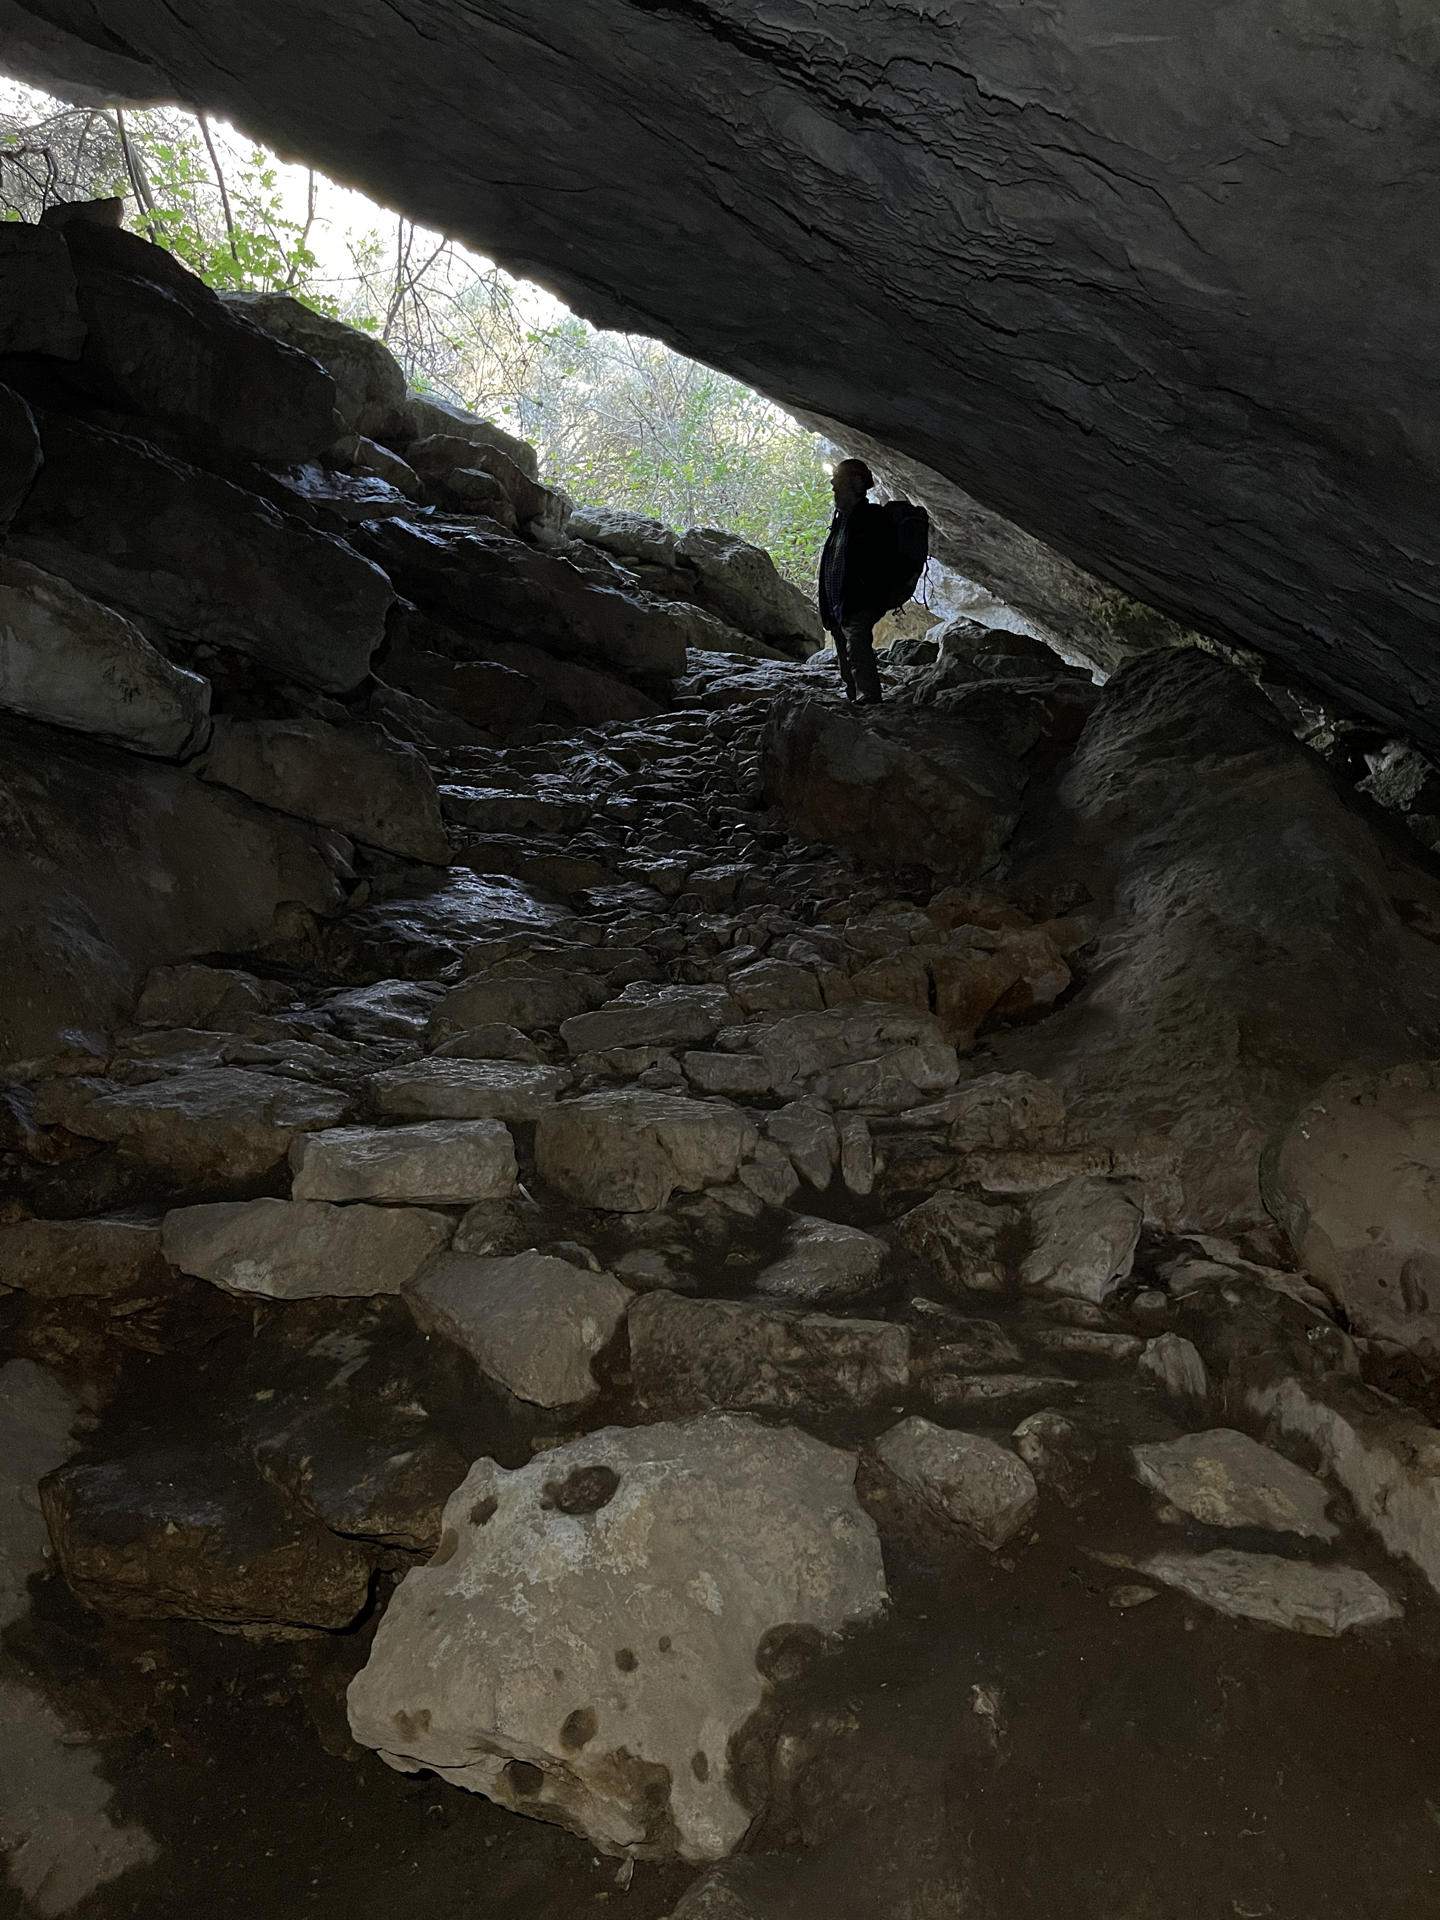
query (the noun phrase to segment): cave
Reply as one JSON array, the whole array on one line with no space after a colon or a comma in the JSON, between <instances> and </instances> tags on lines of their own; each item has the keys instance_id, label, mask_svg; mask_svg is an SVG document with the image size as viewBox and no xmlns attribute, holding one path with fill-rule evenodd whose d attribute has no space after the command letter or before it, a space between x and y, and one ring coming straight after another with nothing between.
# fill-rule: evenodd
<instances>
[{"instance_id":1,"label":"cave","mask_svg":"<svg viewBox=\"0 0 1440 1920\"><path fill-rule=\"evenodd\" d=\"M890 502L924 506L933 550L1005 616L904 609L869 700L827 625L853 516L842 487L820 600L733 526L675 526L569 493L521 433L417 383L383 340L281 284L197 272L147 204L144 177L0 222L0 1881L16 1916L555 1920L612 1904L643 1920L1413 1919L1433 1882L1440 1565L1440 787L1434 225L1440 39L1419 10L1315 0L1185 10L1127 0L578 0L563 10L492 0L219 9L190 0L0 0L0 69L106 116L163 102L212 117L499 261L595 324L664 343L813 425Z\"/></svg>"}]
</instances>

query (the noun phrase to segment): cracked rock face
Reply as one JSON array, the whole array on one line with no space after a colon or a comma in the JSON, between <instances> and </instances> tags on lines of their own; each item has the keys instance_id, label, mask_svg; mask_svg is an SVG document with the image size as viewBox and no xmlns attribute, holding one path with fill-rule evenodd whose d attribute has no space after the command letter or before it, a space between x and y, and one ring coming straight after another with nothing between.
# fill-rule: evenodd
<instances>
[{"instance_id":1,"label":"cracked rock face","mask_svg":"<svg viewBox=\"0 0 1440 1920\"><path fill-rule=\"evenodd\" d=\"M877 1614L887 1599L877 1535L854 1496L855 1457L791 1429L774 1430L729 1414L682 1423L600 1431L550 1451L511 1473L482 1458L449 1501L436 1557L404 1580L385 1613L369 1662L348 1691L353 1734L404 1772L423 1768L511 1807L574 1829L608 1852L703 1861L721 1858L741 1840L750 1820L727 1775L727 1744L760 1705L766 1689L755 1657L773 1629L807 1626L827 1633Z\"/></svg>"},{"instance_id":2,"label":"cracked rock face","mask_svg":"<svg viewBox=\"0 0 1440 1920\"><path fill-rule=\"evenodd\" d=\"M602 323L639 328L918 461L1068 556L1187 622L1210 626L1299 664L1335 693L1440 739L1432 629L1439 390L1432 351L1434 47L1418 16L1302 0L1284 15L1247 4L1217 28L1210 11L1099 0L1091 7L937 9L831 0L757 10L740 0L604 0L543 25L521 0L401 7L324 0L275 59L276 0L232 20L192 0L162 9L116 0L99 31L68 30L71 10L7 0L3 13L15 64L62 86L193 99L540 277Z\"/></svg>"}]
</instances>

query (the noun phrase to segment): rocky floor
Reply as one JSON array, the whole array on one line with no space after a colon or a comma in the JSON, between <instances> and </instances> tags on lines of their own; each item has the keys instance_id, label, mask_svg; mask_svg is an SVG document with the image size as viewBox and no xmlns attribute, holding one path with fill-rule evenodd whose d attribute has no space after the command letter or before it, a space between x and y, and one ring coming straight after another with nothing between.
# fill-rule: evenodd
<instances>
[{"instance_id":1,"label":"rocky floor","mask_svg":"<svg viewBox=\"0 0 1440 1920\"><path fill-rule=\"evenodd\" d=\"M1198 1224L1174 1159L1071 1116L1076 1018L1109 963L1092 891L1075 880L946 885L935 845L969 848L1019 796L927 760L922 710L901 706L858 728L823 669L695 654L668 711L582 730L533 727L507 745L431 751L453 858L446 870L378 860L344 916L282 956L157 969L127 1030L41 1063L10 1118L14 1197L0 1226L0 1406L16 1467L4 1498L9 1734L0 1810L14 1912L90 1916L515 1916L1055 1916L1100 1920L1409 1920L1440 1898L1440 1734L1435 1723L1440 1457L1427 1370L1393 1342L1364 1337L1264 1220L1234 1207ZM1056 776L1094 694L1059 687L1026 746ZM842 850L919 820L932 863L875 867Z\"/></svg>"}]
</instances>

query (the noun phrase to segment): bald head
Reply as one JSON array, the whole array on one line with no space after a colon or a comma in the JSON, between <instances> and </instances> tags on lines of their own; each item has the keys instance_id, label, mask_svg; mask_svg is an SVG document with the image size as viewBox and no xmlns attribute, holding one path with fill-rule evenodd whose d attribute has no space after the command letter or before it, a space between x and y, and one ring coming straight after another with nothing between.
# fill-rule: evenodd
<instances>
[{"instance_id":1,"label":"bald head","mask_svg":"<svg viewBox=\"0 0 1440 1920\"><path fill-rule=\"evenodd\" d=\"M841 461L834 470L832 477L832 489L837 506L842 509L854 506L864 500L875 483L873 474L862 460L852 458Z\"/></svg>"}]
</instances>

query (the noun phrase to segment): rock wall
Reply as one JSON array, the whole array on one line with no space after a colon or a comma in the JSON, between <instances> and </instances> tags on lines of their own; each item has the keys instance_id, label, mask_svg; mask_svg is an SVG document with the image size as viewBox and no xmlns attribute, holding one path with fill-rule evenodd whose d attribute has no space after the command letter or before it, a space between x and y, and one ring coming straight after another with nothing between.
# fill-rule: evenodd
<instances>
[{"instance_id":1,"label":"rock wall","mask_svg":"<svg viewBox=\"0 0 1440 1920\"><path fill-rule=\"evenodd\" d=\"M305 937L405 861L445 867L452 852L434 776L420 747L490 742L529 726L650 713L687 666L687 647L783 658L816 645L816 617L761 553L728 535L692 532L682 564L640 576L614 554L569 537L570 500L540 483L535 452L491 424L411 393L384 346L283 296L219 298L167 253L128 233L79 218L62 229L11 223L0 234L0 527L0 786L9 826L3 858L16 906L0 936L8 992L0 1023L0 1061L48 1051L62 1030L102 1031L130 1008L150 966Z\"/></svg>"},{"instance_id":2,"label":"rock wall","mask_svg":"<svg viewBox=\"0 0 1440 1920\"><path fill-rule=\"evenodd\" d=\"M1440 741L1434 642L1437 422L1431 181L1439 122L1433 21L1413 8L1360 11L1340 0L1302 0L1279 20L1265 0L1244 0L1224 12L1114 0L1017 10L997 0L956 12L834 0L755 13L743 0L602 0L542 34L522 0L313 7L277 62L273 5L221 24L202 0L161 8L142 0L4 0L4 32L15 67L114 93L176 96L217 110L541 279L600 322L638 328L918 461L1072 561L1180 620L1269 651L1331 692L1434 745Z\"/></svg>"}]
</instances>

